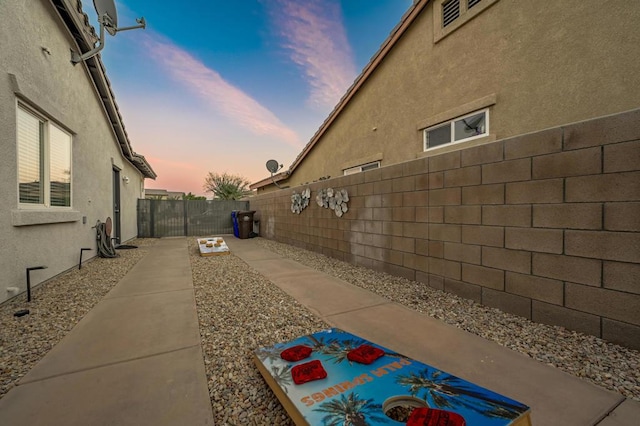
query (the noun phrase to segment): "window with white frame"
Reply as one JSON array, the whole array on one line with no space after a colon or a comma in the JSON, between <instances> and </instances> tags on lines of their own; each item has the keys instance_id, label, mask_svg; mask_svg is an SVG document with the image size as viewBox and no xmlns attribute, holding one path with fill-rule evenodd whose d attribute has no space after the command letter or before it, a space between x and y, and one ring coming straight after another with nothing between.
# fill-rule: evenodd
<instances>
[{"instance_id":1,"label":"window with white frame","mask_svg":"<svg viewBox=\"0 0 640 426\"><path fill-rule=\"evenodd\" d=\"M448 144L470 140L483 137L489 135L489 112L486 108L485 110L477 111L455 119L424 129L424 150L426 150Z\"/></svg>"},{"instance_id":2,"label":"window with white frame","mask_svg":"<svg viewBox=\"0 0 640 426\"><path fill-rule=\"evenodd\" d=\"M21 208L38 207L71 207L71 161L72 139L70 134L50 121L19 104L17 108L17 134L19 202Z\"/></svg>"},{"instance_id":3,"label":"window with white frame","mask_svg":"<svg viewBox=\"0 0 640 426\"><path fill-rule=\"evenodd\" d=\"M375 169L380 167L380 161L376 161L374 162L373 162L357 166L346 169L344 169L344 175L349 175L370 170Z\"/></svg>"}]
</instances>

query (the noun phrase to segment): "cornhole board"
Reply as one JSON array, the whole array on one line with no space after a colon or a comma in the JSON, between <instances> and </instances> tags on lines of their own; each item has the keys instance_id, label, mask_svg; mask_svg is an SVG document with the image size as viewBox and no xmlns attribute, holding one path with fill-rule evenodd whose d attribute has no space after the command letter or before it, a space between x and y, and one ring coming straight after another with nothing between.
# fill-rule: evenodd
<instances>
[{"instance_id":1,"label":"cornhole board","mask_svg":"<svg viewBox=\"0 0 640 426\"><path fill-rule=\"evenodd\" d=\"M198 238L197 240L199 248L200 256L211 256L228 255L230 251L226 243L222 237L209 237L205 238ZM212 245L211 247L207 247L208 243ZM215 246L216 243L219 244L219 248Z\"/></svg>"},{"instance_id":2,"label":"cornhole board","mask_svg":"<svg viewBox=\"0 0 640 426\"><path fill-rule=\"evenodd\" d=\"M496 426L500 425L531 426L530 410L528 406L405 356L336 328L332 328L254 351L254 361L258 369L296 425L350 424L387 425L402 425L408 423L390 418L384 413L400 406L419 407L415 413L424 414L416 425L443 426ZM317 367L319 363L327 376L299 384L295 383L313 377L323 377L322 372ZM373 355L368 359L361 359L358 354ZM309 356L298 360L309 352Z\"/></svg>"}]
</instances>

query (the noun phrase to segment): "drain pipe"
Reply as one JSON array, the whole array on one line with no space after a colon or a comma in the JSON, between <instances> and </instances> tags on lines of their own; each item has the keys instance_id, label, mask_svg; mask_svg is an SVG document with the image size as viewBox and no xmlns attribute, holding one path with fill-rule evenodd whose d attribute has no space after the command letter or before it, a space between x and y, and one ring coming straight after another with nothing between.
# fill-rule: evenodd
<instances>
[{"instance_id":1,"label":"drain pipe","mask_svg":"<svg viewBox=\"0 0 640 426\"><path fill-rule=\"evenodd\" d=\"M30 272L33 270L47 269L47 266L35 266L37 267L32 267L26 268L27 288L27 302L31 302L31 293L30 276Z\"/></svg>"}]
</instances>

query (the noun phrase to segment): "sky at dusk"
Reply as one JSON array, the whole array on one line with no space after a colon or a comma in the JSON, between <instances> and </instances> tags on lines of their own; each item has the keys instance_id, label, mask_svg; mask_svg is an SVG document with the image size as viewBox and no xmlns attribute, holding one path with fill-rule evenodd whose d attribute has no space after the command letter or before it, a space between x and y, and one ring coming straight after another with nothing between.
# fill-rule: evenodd
<instances>
[{"instance_id":1,"label":"sky at dusk","mask_svg":"<svg viewBox=\"0 0 640 426\"><path fill-rule=\"evenodd\" d=\"M148 0L116 0L119 27L135 25L135 18L145 16L148 29L120 32L114 37L107 34L105 47L101 54L134 151L145 156L158 175L157 180L145 180L145 187L205 195L202 185L208 172L239 174L253 183L270 175L265 166L266 160L275 159L288 168L411 5L413 0L191 0L180 2ZM99 28L92 2L87 0L82 3L98 33Z\"/></svg>"}]
</instances>

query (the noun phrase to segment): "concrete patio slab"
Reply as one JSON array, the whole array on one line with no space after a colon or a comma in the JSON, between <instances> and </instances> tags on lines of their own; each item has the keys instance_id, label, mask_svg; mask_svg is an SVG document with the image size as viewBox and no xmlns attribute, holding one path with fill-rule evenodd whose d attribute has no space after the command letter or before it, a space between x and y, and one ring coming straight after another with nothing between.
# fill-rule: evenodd
<instances>
[{"instance_id":1,"label":"concrete patio slab","mask_svg":"<svg viewBox=\"0 0 640 426\"><path fill-rule=\"evenodd\" d=\"M627 399L601 422L597 426L624 426L637 425L640 421L640 402Z\"/></svg>"},{"instance_id":2,"label":"concrete patio slab","mask_svg":"<svg viewBox=\"0 0 640 426\"><path fill-rule=\"evenodd\" d=\"M103 365L130 360L189 347L200 343L193 290L178 291L103 300L56 346L21 380L22 384L62 374L93 368Z\"/></svg>"},{"instance_id":3,"label":"concrete patio slab","mask_svg":"<svg viewBox=\"0 0 640 426\"><path fill-rule=\"evenodd\" d=\"M149 294L192 289L192 283L190 274L188 277L182 276L178 277L173 274L169 274L163 277L158 274L154 274L147 277L138 278L131 280L124 286L119 286L112 289L104 298L111 299Z\"/></svg>"},{"instance_id":4,"label":"concrete patio slab","mask_svg":"<svg viewBox=\"0 0 640 426\"><path fill-rule=\"evenodd\" d=\"M54 347L0 402L0 424L49 425L54 424L98 425L213 425L213 417L202 353L187 243L184 238L159 240L103 300L90 311L59 344Z\"/></svg>"},{"instance_id":5,"label":"concrete patio slab","mask_svg":"<svg viewBox=\"0 0 640 426\"><path fill-rule=\"evenodd\" d=\"M163 354L74 373L18 386L0 400L0 424L40 426L60 425L127 426L152 425L214 425L206 382L201 350L199 343L197 346Z\"/></svg>"},{"instance_id":6,"label":"concrete patio slab","mask_svg":"<svg viewBox=\"0 0 640 426\"><path fill-rule=\"evenodd\" d=\"M186 289L193 289L189 257L185 256L186 242L174 239L160 240L157 245L153 247L152 253L140 261L129 272L109 293L106 297L111 298Z\"/></svg>"},{"instance_id":7,"label":"concrete patio slab","mask_svg":"<svg viewBox=\"0 0 640 426\"><path fill-rule=\"evenodd\" d=\"M331 325L338 327L423 362L525 403L532 408L532 420L536 426L556 425L571 426L597 425L605 418L626 420L631 412L635 413L635 403L624 406L624 397L540 363L525 356L385 299L343 281L298 264L293 268L294 274L287 272L291 260L278 257L266 249L261 258L259 249L249 240L230 239L227 243L234 254L239 257L301 303L309 307Z\"/></svg>"},{"instance_id":8,"label":"concrete patio slab","mask_svg":"<svg viewBox=\"0 0 640 426\"><path fill-rule=\"evenodd\" d=\"M422 362L440 369L529 405L532 410L532 419L535 425L588 425L595 424L624 399L621 395L607 391L482 338L396 304L392 303L331 316L327 319L331 324L375 342Z\"/></svg>"},{"instance_id":9,"label":"concrete patio slab","mask_svg":"<svg viewBox=\"0 0 640 426\"><path fill-rule=\"evenodd\" d=\"M190 264L183 262L176 264L168 257L163 257L156 259L150 259L146 261L144 265L135 265L130 272L133 276L139 268L143 269L146 276L159 277L169 275L177 277L182 277L186 276L189 277L191 273Z\"/></svg>"},{"instance_id":10,"label":"concrete patio slab","mask_svg":"<svg viewBox=\"0 0 640 426\"><path fill-rule=\"evenodd\" d=\"M264 276L319 316L324 318L331 315L347 311L388 303L388 300L378 295L351 285L345 282L297 263L294 268L286 269L292 261L283 259L276 262L259 260L254 261L252 266ZM347 297L336 297L337 294L347 294ZM301 281L311 285L300 285Z\"/></svg>"},{"instance_id":11,"label":"concrete patio slab","mask_svg":"<svg viewBox=\"0 0 640 426\"><path fill-rule=\"evenodd\" d=\"M250 261L257 260L267 260L271 259L282 260L286 260L276 253L265 250L255 244L250 240L242 240L231 235L229 236L222 236L233 254L233 250L230 243L237 247L241 247L243 259Z\"/></svg>"},{"instance_id":12,"label":"concrete patio slab","mask_svg":"<svg viewBox=\"0 0 640 426\"><path fill-rule=\"evenodd\" d=\"M257 258L249 261L254 262L254 263L259 271L261 275L277 279L283 277L295 277L298 273L313 271L308 267L290 259L279 258L270 257L272 258L262 259ZM277 260L276 262L272 262L272 260Z\"/></svg>"},{"instance_id":13,"label":"concrete patio slab","mask_svg":"<svg viewBox=\"0 0 640 426\"><path fill-rule=\"evenodd\" d=\"M186 238L162 239L118 284L19 384L0 400L0 424L183 425L213 425L213 420L202 356ZM525 403L532 407L532 420L536 426L579 426L588 425L617 426L637 424L640 413L640 404L549 367L503 347L424 315L341 280L322 273L257 246L254 241L228 238L227 242L233 253L330 324Z\"/></svg>"}]
</instances>

